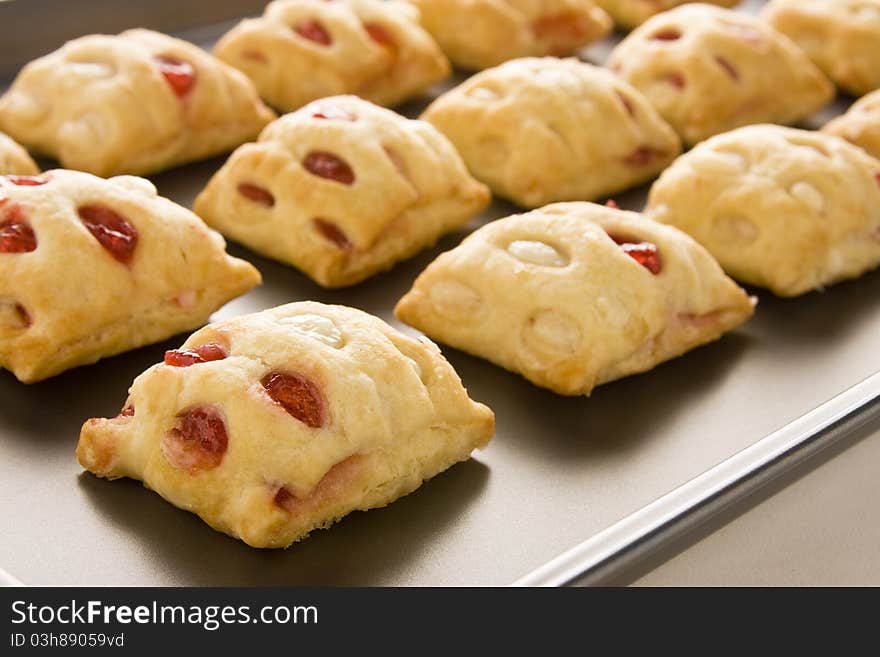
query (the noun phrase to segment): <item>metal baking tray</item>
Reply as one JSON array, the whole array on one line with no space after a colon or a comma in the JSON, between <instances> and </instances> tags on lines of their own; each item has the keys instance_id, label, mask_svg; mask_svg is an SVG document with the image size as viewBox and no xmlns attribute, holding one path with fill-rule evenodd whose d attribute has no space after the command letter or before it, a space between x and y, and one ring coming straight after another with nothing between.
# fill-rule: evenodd
<instances>
[{"instance_id":1,"label":"metal baking tray","mask_svg":"<svg viewBox=\"0 0 880 657\"><path fill-rule=\"evenodd\" d=\"M7 371L0 374L0 514L4 519L0 567L26 584L97 585L477 585L602 583L614 564L642 558L668 537L876 414L880 365L880 273L787 301L755 289L761 300L754 320L721 340L643 374L600 387L588 398L561 398L484 361L443 347L473 397L496 411L498 433L488 448L384 509L352 514L328 531L319 531L288 550L259 551L214 531L195 516L177 509L132 480L106 482L81 471L73 455L81 423L89 417L115 415L133 378L183 340L183 336L81 368L34 386L20 385ZM0 52L0 82L7 83L23 60L54 49L66 38L97 30L113 32L144 24L208 46L237 16L260 11L258 1L116 3L105 0L14 0L0 3L0 25L8 28ZM216 313L217 320L305 298L359 307L398 326L391 309L431 259L456 245L468 231L516 209L498 202L463 231L387 273L347 290L325 291L294 270L230 244L229 252L252 261L264 275L264 285ZM187 206L223 160L219 158L154 176L159 192ZM641 209L645 189L617 197L622 207ZM585 58L600 63L614 40L586 49ZM846 107L842 100L809 123L815 127ZM414 117L424 104L401 108ZM40 31L48 14L54 29ZM750 11L763 4L755 0L742 6Z\"/></svg>"}]
</instances>

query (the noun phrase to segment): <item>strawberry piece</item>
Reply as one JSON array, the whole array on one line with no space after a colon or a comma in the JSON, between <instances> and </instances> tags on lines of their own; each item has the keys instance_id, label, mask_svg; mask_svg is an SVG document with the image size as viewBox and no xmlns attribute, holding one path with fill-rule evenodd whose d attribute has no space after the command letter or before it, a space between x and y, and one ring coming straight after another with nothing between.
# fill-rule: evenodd
<instances>
[{"instance_id":1,"label":"strawberry piece","mask_svg":"<svg viewBox=\"0 0 880 657\"><path fill-rule=\"evenodd\" d=\"M662 263L658 248L655 244L632 238L615 235L609 235L621 248L623 252L628 255L641 265L650 271L653 275L658 275L662 269Z\"/></svg>"},{"instance_id":2,"label":"strawberry piece","mask_svg":"<svg viewBox=\"0 0 880 657\"><path fill-rule=\"evenodd\" d=\"M49 180L33 176L26 176L8 175L4 178L12 184L20 186L40 186L46 184Z\"/></svg>"},{"instance_id":3,"label":"strawberry piece","mask_svg":"<svg viewBox=\"0 0 880 657\"><path fill-rule=\"evenodd\" d=\"M261 383L271 398L288 412L292 416L312 428L319 428L324 425L325 417L324 401L318 388L309 380L301 375L292 373L275 371L268 374L262 379Z\"/></svg>"},{"instance_id":4,"label":"strawberry piece","mask_svg":"<svg viewBox=\"0 0 880 657\"><path fill-rule=\"evenodd\" d=\"M320 218L315 218L313 221L316 228L321 235L333 243L342 250L347 251L353 250L354 246L343 230L334 223Z\"/></svg>"},{"instance_id":5,"label":"strawberry piece","mask_svg":"<svg viewBox=\"0 0 880 657\"><path fill-rule=\"evenodd\" d=\"M716 61L734 81L739 81L740 77L738 72L736 68L726 59L720 56L715 56Z\"/></svg>"},{"instance_id":6,"label":"strawberry piece","mask_svg":"<svg viewBox=\"0 0 880 657\"><path fill-rule=\"evenodd\" d=\"M4 214L4 220L0 225L0 253L23 253L35 251L37 245L36 236L32 228L25 220L21 207L16 205L8 208Z\"/></svg>"},{"instance_id":7,"label":"strawberry piece","mask_svg":"<svg viewBox=\"0 0 880 657\"><path fill-rule=\"evenodd\" d=\"M275 203L275 199L271 192L264 188L251 183L240 183L237 188L239 193L243 196L254 202L261 204L267 207L273 207Z\"/></svg>"},{"instance_id":8,"label":"strawberry piece","mask_svg":"<svg viewBox=\"0 0 880 657\"><path fill-rule=\"evenodd\" d=\"M641 146L624 158L624 162L631 166L643 166L649 164L654 158L664 156L665 153L656 149L646 146Z\"/></svg>"},{"instance_id":9,"label":"strawberry piece","mask_svg":"<svg viewBox=\"0 0 880 657\"><path fill-rule=\"evenodd\" d=\"M177 367L186 367L207 362L222 360L226 358L227 354L223 347L215 343L209 343L199 346L194 349L170 350L165 352L164 361L166 365Z\"/></svg>"},{"instance_id":10,"label":"strawberry piece","mask_svg":"<svg viewBox=\"0 0 880 657\"><path fill-rule=\"evenodd\" d=\"M313 151L308 154L303 161L303 167L312 174L323 178L333 180L342 184L351 185L355 179L355 174L349 165L343 160L337 156L331 153L320 151Z\"/></svg>"},{"instance_id":11,"label":"strawberry piece","mask_svg":"<svg viewBox=\"0 0 880 657\"><path fill-rule=\"evenodd\" d=\"M83 205L77 209L77 213L85 226L94 237L109 254L122 264L128 264L134 253L138 239L138 231L119 214L104 205Z\"/></svg>"},{"instance_id":12,"label":"strawberry piece","mask_svg":"<svg viewBox=\"0 0 880 657\"><path fill-rule=\"evenodd\" d=\"M332 37L322 24L315 20L306 20L296 25L293 29L297 34L306 39L324 46L330 46L333 42Z\"/></svg>"},{"instance_id":13,"label":"strawberry piece","mask_svg":"<svg viewBox=\"0 0 880 657\"><path fill-rule=\"evenodd\" d=\"M162 443L163 453L172 465L188 471L193 474L201 470L210 470L220 465L228 448L228 436L224 420L218 410L204 406L197 406L185 410L177 415L177 424L164 437Z\"/></svg>"},{"instance_id":14,"label":"strawberry piece","mask_svg":"<svg viewBox=\"0 0 880 657\"><path fill-rule=\"evenodd\" d=\"M154 58L160 71L174 92L179 98L183 98L189 94L195 85L196 79L196 75L194 67L189 63L174 57L168 56L157 56Z\"/></svg>"},{"instance_id":15,"label":"strawberry piece","mask_svg":"<svg viewBox=\"0 0 880 657\"><path fill-rule=\"evenodd\" d=\"M379 45L390 50L395 51L397 50L397 45L395 40L387 29L379 23L373 22L365 22L363 25L370 38Z\"/></svg>"},{"instance_id":16,"label":"strawberry piece","mask_svg":"<svg viewBox=\"0 0 880 657\"><path fill-rule=\"evenodd\" d=\"M676 28L665 28L651 35L650 39L660 41L674 41L679 39L682 37L682 33Z\"/></svg>"},{"instance_id":17,"label":"strawberry piece","mask_svg":"<svg viewBox=\"0 0 880 657\"><path fill-rule=\"evenodd\" d=\"M355 121L356 117L352 114L335 103L325 100L319 100L310 104L307 109L313 118L332 120L340 120Z\"/></svg>"}]
</instances>

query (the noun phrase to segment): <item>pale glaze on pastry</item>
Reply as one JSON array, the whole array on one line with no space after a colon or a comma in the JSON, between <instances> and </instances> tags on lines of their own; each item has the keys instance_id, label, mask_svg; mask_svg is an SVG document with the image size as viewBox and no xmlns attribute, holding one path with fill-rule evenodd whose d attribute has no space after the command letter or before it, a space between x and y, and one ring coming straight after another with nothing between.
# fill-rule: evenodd
<instances>
[{"instance_id":1,"label":"pale glaze on pastry","mask_svg":"<svg viewBox=\"0 0 880 657\"><path fill-rule=\"evenodd\" d=\"M754 303L721 269L708 252L682 232L632 213L589 203L560 203L490 223L472 234L459 247L440 256L422 273L394 310L398 318L439 341L491 361L559 394L572 395L588 394L596 385L648 370L699 345L710 342L750 318Z\"/></svg>"},{"instance_id":2,"label":"pale glaze on pastry","mask_svg":"<svg viewBox=\"0 0 880 657\"><path fill-rule=\"evenodd\" d=\"M689 146L713 135L756 122L789 124L811 115L832 99L835 89L821 72L793 42L759 19L737 12L702 4L687 4L652 18L638 28L616 47L609 57L608 66L643 93Z\"/></svg>"},{"instance_id":3,"label":"pale glaze on pastry","mask_svg":"<svg viewBox=\"0 0 880 657\"><path fill-rule=\"evenodd\" d=\"M595 0L409 0L421 10L421 21L456 66L472 70L488 68L518 57L551 55L558 56L572 55L580 48L604 36L611 30L612 24L607 14L597 7Z\"/></svg>"},{"instance_id":4,"label":"pale glaze on pastry","mask_svg":"<svg viewBox=\"0 0 880 657\"><path fill-rule=\"evenodd\" d=\"M262 98L279 110L292 111L315 99L338 94L354 94L381 105L393 106L420 94L450 74L450 64L430 35L419 25L417 8L399 0L277 0L268 5L262 17L243 21L219 41L214 52L219 58L244 72L255 84Z\"/></svg>"},{"instance_id":5,"label":"pale glaze on pastry","mask_svg":"<svg viewBox=\"0 0 880 657\"><path fill-rule=\"evenodd\" d=\"M682 146L674 132L639 92L606 70L574 59L524 58L479 73L435 101L422 115L452 141L475 177L489 185L495 193L526 207L537 207L553 201L597 199L640 184L654 177L678 155Z\"/></svg>"},{"instance_id":6,"label":"pale glaze on pastry","mask_svg":"<svg viewBox=\"0 0 880 657\"><path fill-rule=\"evenodd\" d=\"M471 177L451 143L430 124L406 118L350 95L319 100L267 127L257 143L240 147L196 199L195 210L211 226L258 252L298 267L323 286L334 287L354 284L434 243L441 235L464 225L474 214L484 209L490 200L489 190Z\"/></svg>"},{"instance_id":7,"label":"pale glaze on pastry","mask_svg":"<svg viewBox=\"0 0 880 657\"><path fill-rule=\"evenodd\" d=\"M260 275L250 264L225 254L223 237L211 230L193 213L159 196L149 180L127 176L105 180L80 172L53 170L38 176L0 176L0 365L26 383L50 377L66 369L170 337L201 325L215 309L259 283Z\"/></svg>"},{"instance_id":8,"label":"pale glaze on pastry","mask_svg":"<svg viewBox=\"0 0 880 657\"><path fill-rule=\"evenodd\" d=\"M165 361L150 368L134 381L122 412L116 418L88 420L83 427L76 455L83 467L104 478L135 477L177 506L196 513L211 526L256 547L284 547L354 511L385 506L488 443L495 429L493 412L470 399L453 369L430 340L409 338L373 316L351 308L302 301L210 325L192 335L179 350L166 353Z\"/></svg>"},{"instance_id":9,"label":"pale glaze on pastry","mask_svg":"<svg viewBox=\"0 0 880 657\"><path fill-rule=\"evenodd\" d=\"M8 92L0 99L0 128L32 150L58 159L64 167L106 176L117 174L146 174L221 153L255 137L275 115L259 100L252 84L244 76L190 43L148 30L135 29L116 36L92 35L71 41L58 50L24 66Z\"/></svg>"},{"instance_id":10,"label":"pale glaze on pastry","mask_svg":"<svg viewBox=\"0 0 880 657\"><path fill-rule=\"evenodd\" d=\"M709 139L678 159L652 187L646 212L651 218L678 227L693 236L714 255L729 274L743 282L768 288L779 296L794 296L857 276L880 265L880 162L844 140L826 134L768 125L747 127Z\"/></svg>"},{"instance_id":11,"label":"pale glaze on pastry","mask_svg":"<svg viewBox=\"0 0 880 657\"><path fill-rule=\"evenodd\" d=\"M765 6L762 16L779 31L785 34L801 47L812 60L842 89L858 97L880 87L880 0L773 0Z\"/></svg>"}]
</instances>

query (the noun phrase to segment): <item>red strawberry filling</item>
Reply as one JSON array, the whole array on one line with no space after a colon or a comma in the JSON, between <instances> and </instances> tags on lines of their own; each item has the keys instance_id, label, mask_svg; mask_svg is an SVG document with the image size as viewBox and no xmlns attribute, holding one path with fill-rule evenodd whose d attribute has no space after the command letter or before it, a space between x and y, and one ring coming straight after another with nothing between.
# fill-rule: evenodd
<instances>
[{"instance_id":1,"label":"red strawberry filling","mask_svg":"<svg viewBox=\"0 0 880 657\"><path fill-rule=\"evenodd\" d=\"M164 364L176 367L186 367L211 361L216 361L225 359L227 354L223 347L215 343L209 343L196 347L195 349L173 350L166 351L164 357Z\"/></svg>"},{"instance_id":2,"label":"red strawberry filling","mask_svg":"<svg viewBox=\"0 0 880 657\"><path fill-rule=\"evenodd\" d=\"M11 206L4 214L4 221L0 225L0 253L23 253L35 251L37 245L37 240L34 231L25 220L23 212L19 206Z\"/></svg>"},{"instance_id":3,"label":"red strawberry filling","mask_svg":"<svg viewBox=\"0 0 880 657\"><path fill-rule=\"evenodd\" d=\"M261 382L270 397L292 416L312 428L319 428L325 424L325 411L323 398L318 388L309 380L301 375L287 372L281 372L275 371L266 375Z\"/></svg>"},{"instance_id":4,"label":"red strawberry filling","mask_svg":"<svg viewBox=\"0 0 880 657\"><path fill-rule=\"evenodd\" d=\"M267 207L273 207L275 203L275 199L271 192L260 186L250 183L240 183L237 187L239 194L252 201Z\"/></svg>"},{"instance_id":5,"label":"red strawberry filling","mask_svg":"<svg viewBox=\"0 0 880 657\"><path fill-rule=\"evenodd\" d=\"M331 153L320 151L313 151L308 154L303 161L303 167L312 174L323 178L333 180L342 184L351 185L355 179L355 174L349 165L343 160L337 156Z\"/></svg>"},{"instance_id":6,"label":"red strawberry filling","mask_svg":"<svg viewBox=\"0 0 880 657\"><path fill-rule=\"evenodd\" d=\"M353 114L334 103L326 100L319 100L310 104L307 109L313 118L332 120L342 120L353 121L357 118Z\"/></svg>"},{"instance_id":7,"label":"red strawberry filling","mask_svg":"<svg viewBox=\"0 0 880 657\"><path fill-rule=\"evenodd\" d=\"M138 239L138 231L120 215L106 206L96 204L81 206L77 209L77 213L85 226L106 251L120 263L128 264L134 253Z\"/></svg>"},{"instance_id":8,"label":"red strawberry filling","mask_svg":"<svg viewBox=\"0 0 880 657\"><path fill-rule=\"evenodd\" d=\"M323 237L333 243L342 250L347 251L353 250L354 246L345 233L339 226L332 222L316 217L313 221L316 229Z\"/></svg>"},{"instance_id":9,"label":"red strawberry filling","mask_svg":"<svg viewBox=\"0 0 880 657\"><path fill-rule=\"evenodd\" d=\"M622 251L632 258L642 266L649 270L652 274L656 275L660 273L662 269L662 263L658 248L655 244L626 237L614 235L609 235L620 247Z\"/></svg>"},{"instance_id":10,"label":"red strawberry filling","mask_svg":"<svg viewBox=\"0 0 880 657\"><path fill-rule=\"evenodd\" d=\"M164 437L162 443L163 452L171 464L193 474L201 470L210 470L220 465L228 447L228 435L223 417L216 409L204 406L197 406L185 410L178 414L176 425Z\"/></svg>"},{"instance_id":11,"label":"red strawberry filling","mask_svg":"<svg viewBox=\"0 0 880 657\"><path fill-rule=\"evenodd\" d=\"M46 184L49 180L33 176L24 176L8 175L4 178L11 183L20 186L38 186Z\"/></svg>"},{"instance_id":12,"label":"red strawberry filling","mask_svg":"<svg viewBox=\"0 0 880 657\"><path fill-rule=\"evenodd\" d=\"M324 46L328 46L332 44L333 40L331 36L324 26L319 22L315 20L307 20L298 24L293 28L296 33L305 39L319 44Z\"/></svg>"},{"instance_id":13,"label":"red strawberry filling","mask_svg":"<svg viewBox=\"0 0 880 657\"><path fill-rule=\"evenodd\" d=\"M195 84L196 78L195 70L191 64L174 57L161 55L154 58L157 64L159 70L174 92L179 98L183 98L191 92Z\"/></svg>"}]
</instances>

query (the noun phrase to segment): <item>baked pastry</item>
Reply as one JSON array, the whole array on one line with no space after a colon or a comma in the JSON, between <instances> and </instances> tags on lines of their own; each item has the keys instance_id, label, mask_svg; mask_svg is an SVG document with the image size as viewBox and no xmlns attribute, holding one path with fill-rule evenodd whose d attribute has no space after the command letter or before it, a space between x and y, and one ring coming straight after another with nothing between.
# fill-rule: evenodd
<instances>
[{"instance_id":1,"label":"baked pastry","mask_svg":"<svg viewBox=\"0 0 880 657\"><path fill-rule=\"evenodd\" d=\"M495 193L526 207L537 207L553 201L595 199L646 182L658 174L682 150L677 136L639 92L606 70L573 59L525 58L479 73L433 102L422 116L449 137L476 178L488 184Z\"/></svg>"},{"instance_id":2,"label":"baked pastry","mask_svg":"<svg viewBox=\"0 0 880 657\"><path fill-rule=\"evenodd\" d=\"M765 7L762 16L774 27L797 43L834 83L851 94L862 95L880 87L880 0L772 0Z\"/></svg>"},{"instance_id":3,"label":"baked pastry","mask_svg":"<svg viewBox=\"0 0 880 657\"><path fill-rule=\"evenodd\" d=\"M694 0L596 0L597 4L609 14L617 25L629 30L638 26L656 14L693 1ZM729 8L738 5L742 0L703 0L708 3Z\"/></svg>"},{"instance_id":4,"label":"baked pastry","mask_svg":"<svg viewBox=\"0 0 880 657\"><path fill-rule=\"evenodd\" d=\"M210 225L253 250L299 268L321 285L335 287L354 284L434 243L442 235L460 227L489 204L490 191L471 177L451 143L428 123L408 119L351 95L318 100L297 112L283 116L264 130L258 142L239 147L195 201L194 210Z\"/></svg>"},{"instance_id":5,"label":"baked pastry","mask_svg":"<svg viewBox=\"0 0 880 657\"><path fill-rule=\"evenodd\" d=\"M643 93L689 146L716 134L753 123L793 123L812 114L833 98L834 88L821 72L794 43L759 19L737 12L702 4L687 4L652 18L634 31L613 50L608 61L608 66Z\"/></svg>"},{"instance_id":6,"label":"baked pastry","mask_svg":"<svg viewBox=\"0 0 880 657\"><path fill-rule=\"evenodd\" d=\"M254 82L262 98L275 107L286 112L297 109L313 100L328 96L352 93L381 105L393 106L420 94L450 74L450 64L430 35L419 25L417 8L399 0L277 0L268 5L262 18L244 20L220 40L215 49L216 56L242 71Z\"/></svg>"},{"instance_id":7,"label":"baked pastry","mask_svg":"<svg viewBox=\"0 0 880 657\"><path fill-rule=\"evenodd\" d=\"M57 158L63 166L105 176L117 174L146 174L221 153L255 137L275 115L261 102L248 78L190 43L151 31L135 28L117 36L93 35L73 40L55 52L35 60L22 69L9 91L0 99L0 128L33 151Z\"/></svg>"},{"instance_id":8,"label":"baked pastry","mask_svg":"<svg viewBox=\"0 0 880 657\"><path fill-rule=\"evenodd\" d=\"M861 147L875 158L880 158L880 89L865 96L852 105L845 114L834 119L822 128L823 132L839 136Z\"/></svg>"},{"instance_id":9,"label":"baked pastry","mask_svg":"<svg viewBox=\"0 0 880 657\"><path fill-rule=\"evenodd\" d=\"M177 506L196 513L211 526L256 547L284 547L354 511L385 506L488 443L494 431L494 414L485 406L470 400L455 371L432 342L405 336L377 318L351 308L302 301L210 325L193 334L180 349L167 352L163 363L151 367L134 381L123 411L113 419L91 419L83 426L77 450L78 462L96 475L111 479L126 477L138 479Z\"/></svg>"},{"instance_id":10,"label":"baked pastry","mask_svg":"<svg viewBox=\"0 0 880 657\"><path fill-rule=\"evenodd\" d=\"M24 148L0 131L0 175L35 175L39 173L39 168Z\"/></svg>"},{"instance_id":11,"label":"baked pastry","mask_svg":"<svg viewBox=\"0 0 880 657\"><path fill-rule=\"evenodd\" d=\"M223 239L191 212L159 196L149 180L126 176L105 180L81 172L53 170L36 177L0 176L0 365L26 384L49 377L71 368L172 336L202 324L215 309L259 283L260 275L250 264L225 254Z\"/></svg>"},{"instance_id":12,"label":"baked pastry","mask_svg":"<svg viewBox=\"0 0 880 657\"><path fill-rule=\"evenodd\" d=\"M455 65L465 69L478 70L498 65L508 60L520 57L552 55L558 56L573 55L578 49L608 34L612 27L612 22L606 13L597 7L595 0L545 0L539 3L532 0L409 0L421 10L421 21Z\"/></svg>"},{"instance_id":13,"label":"baked pastry","mask_svg":"<svg viewBox=\"0 0 880 657\"><path fill-rule=\"evenodd\" d=\"M691 235L712 253L729 274L743 282L768 288L779 296L796 296L841 280L856 277L880 263L880 162L842 139L824 134L769 125L750 126L710 139L677 160L652 187L646 212L653 219L676 226Z\"/></svg>"},{"instance_id":14,"label":"baked pastry","mask_svg":"<svg viewBox=\"0 0 880 657\"><path fill-rule=\"evenodd\" d=\"M589 394L596 385L648 370L699 345L710 342L745 321L753 313L753 303L702 247L680 231L645 219L635 213L588 203L557 203L529 213L492 222L466 238L459 247L438 257L420 276L395 309L397 317L435 339L519 373L537 385L565 395Z\"/></svg>"}]
</instances>

